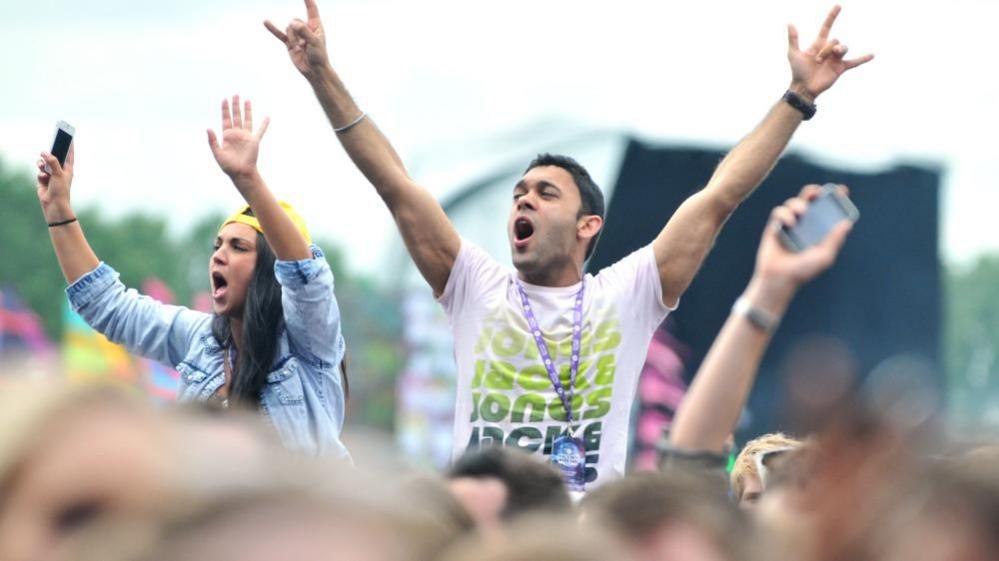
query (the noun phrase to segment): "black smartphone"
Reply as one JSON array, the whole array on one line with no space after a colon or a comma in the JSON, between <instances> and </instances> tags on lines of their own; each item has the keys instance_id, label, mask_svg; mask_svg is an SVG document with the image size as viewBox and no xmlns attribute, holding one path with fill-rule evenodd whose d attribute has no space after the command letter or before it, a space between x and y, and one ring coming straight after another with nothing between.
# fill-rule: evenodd
<instances>
[{"instance_id":1,"label":"black smartphone","mask_svg":"<svg viewBox=\"0 0 999 561\"><path fill-rule=\"evenodd\" d=\"M799 218L798 222L793 228L782 227L779 236L783 244L791 251L800 252L822 241L835 226L844 219L855 223L859 218L859 211L849 198L838 189L837 185L827 184L822 187L823 192L820 196L811 202L805 214Z\"/></svg>"},{"instance_id":2,"label":"black smartphone","mask_svg":"<svg viewBox=\"0 0 999 561\"><path fill-rule=\"evenodd\" d=\"M64 121L58 121L56 127L55 135L50 153L59 161L60 166L64 166L75 132L75 128ZM45 169L48 174L52 172L47 164Z\"/></svg>"}]
</instances>

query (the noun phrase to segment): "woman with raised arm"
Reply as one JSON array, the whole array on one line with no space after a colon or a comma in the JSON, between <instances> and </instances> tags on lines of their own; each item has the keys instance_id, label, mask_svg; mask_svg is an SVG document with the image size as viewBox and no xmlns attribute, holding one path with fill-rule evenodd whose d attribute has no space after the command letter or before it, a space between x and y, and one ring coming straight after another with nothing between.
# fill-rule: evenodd
<instances>
[{"instance_id":1,"label":"woman with raised arm","mask_svg":"<svg viewBox=\"0 0 999 561\"><path fill-rule=\"evenodd\" d=\"M288 448L343 457L348 454L340 440L345 404L342 362L345 352L338 307L333 292L333 276L321 250L312 244L303 220L288 204L278 202L259 175L256 164L259 144L269 122L267 118L255 133L252 127L252 107L248 100L242 108L238 96L222 102L222 143L210 129L208 143L219 166L229 177L247 204L223 223L217 235L208 269L212 291L213 313L207 314L176 306L163 305L122 285L116 271L96 257L69 202L75 156L72 146L64 167L50 153L42 153L37 192L60 266L69 285L67 292L72 306L94 329L133 352L176 368L181 375L180 400L211 400L259 410L269 418Z\"/></svg>"}]
</instances>

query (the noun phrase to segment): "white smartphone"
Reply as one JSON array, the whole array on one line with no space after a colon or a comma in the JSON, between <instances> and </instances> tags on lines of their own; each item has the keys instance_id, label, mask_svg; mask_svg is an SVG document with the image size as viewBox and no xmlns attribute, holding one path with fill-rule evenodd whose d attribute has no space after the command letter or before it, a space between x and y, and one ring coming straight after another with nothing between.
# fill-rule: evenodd
<instances>
[{"instance_id":1,"label":"white smartphone","mask_svg":"<svg viewBox=\"0 0 999 561\"><path fill-rule=\"evenodd\" d=\"M56 129L51 151L50 152L59 162L61 166L65 164L69 149L75 135L75 128L66 122L59 120L56 125ZM50 168L46 163L45 170L48 174L53 172Z\"/></svg>"},{"instance_id":2,"label":"white smartphone","mask_svg":"<svg viewBox=\"0 0 999 561\"><path fill-rule=\"evenodd\" d=\"M822 241L834 227L844 219L855 223L859 218L859 212L856 207L845 194L841 193L837 186L833 184L827 184L822 187L823 191L821 195L810 203L808 209L793 228L782 227L779 233L781 241L791 251L800 252Z\"/></svg>"}]
</instances>

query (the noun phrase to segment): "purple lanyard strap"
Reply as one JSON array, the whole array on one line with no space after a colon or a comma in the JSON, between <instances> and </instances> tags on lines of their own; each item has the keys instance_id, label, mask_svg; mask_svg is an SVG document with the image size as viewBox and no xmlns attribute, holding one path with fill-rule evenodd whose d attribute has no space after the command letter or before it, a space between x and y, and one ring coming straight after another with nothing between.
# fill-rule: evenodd
<instances>
[{"instance_id":1,"label":"purple lanyard strap","mask_svg":"<svg viewBox=\"0 0 999 561\"><path fill-rule=\"evenodd\" d=\"M585 277L575 298L573 313L572 347L570 365L570 377L568 395L561 381L553 360L545 343L537 320L524 289L519 280L515 281L521 300L523 312L536 343L538 350L551 382L564 407L571 431L573 423L572 406L573 394L579 367L582 330L583 299L585 288Z\"/></svg>"}]
</instances>

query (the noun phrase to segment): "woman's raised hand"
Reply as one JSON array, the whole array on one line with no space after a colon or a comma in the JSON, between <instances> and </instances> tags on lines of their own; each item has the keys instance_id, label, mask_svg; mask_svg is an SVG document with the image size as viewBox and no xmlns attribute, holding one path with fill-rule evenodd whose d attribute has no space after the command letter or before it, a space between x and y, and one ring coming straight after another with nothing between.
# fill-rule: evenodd
<instances>
[{"instance_id":1,"label":"woman's raised hand","mask_svg":"<svg viewBox=\"0 0 999 561\"><path fill-rule=\"evenodd\" d=\"M231 99L231 110L229 100L222 100L222 136L220 145L214 131L210 129L207 132L210 149L220 167L239 187L242 180L254 177L257 173L257 161L259 144L269 124L269 118L265 118L257 131L253 132L252 107L250 101L245 101L241 110L239 95Z\"/></svg>"}]
</instances>

